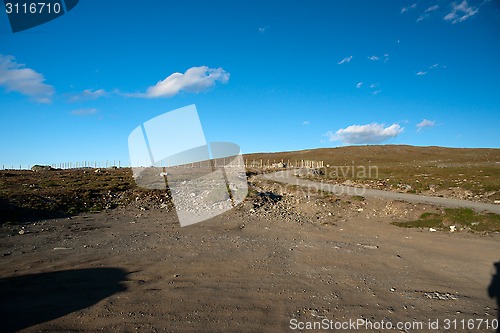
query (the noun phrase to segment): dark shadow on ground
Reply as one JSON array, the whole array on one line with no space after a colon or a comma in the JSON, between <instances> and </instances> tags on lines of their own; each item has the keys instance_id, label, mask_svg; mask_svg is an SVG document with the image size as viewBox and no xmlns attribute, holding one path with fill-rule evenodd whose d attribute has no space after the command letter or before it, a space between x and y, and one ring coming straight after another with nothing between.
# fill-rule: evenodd
<instances>
[{"instance_id":1,"label":"dark shadow on ground","mask_svg":"<svg viewBox=\"0 0 500 333\"><path fill-rule=\"evenodd\" d=\"M46 219L52 219L64 217L69 216L69 214L66 214L60 211L55 211L45 210L40 208L36 208L24 207L13 204L2 198L0 198L0 225L9 222L15 224L20 224L28 222L33 222Z\"/></svg>"},{"instance_id":2,"label":"dark shadow on ground","mask_svg":"<svg viewBox=\"0 0 500 333\"><path fill-rule=\"evenodd\" d=\"M495 275L493 275L491 282L488 288L488 294L490 298L496 298L497 303L498 323L500 325L500 261L495 263L494 264L494 265L496 269ZM500 326L497 328L497 332L500 333Z\"/></svg>"},{"instance_id":3,"label":"dark shadow on ground","mask_svg":"<svg viewBox=\"0 0 500 333\"><path fill-rule=\"evenodd\" d=\"M106 298L116 293L122 292L127 289L122 282L126 280L128 274L125 270L117 268L91 268L89 269L79 269L27 275L0 279L0 315L2 319L0 331L5 332L13 332L55 319L76 311L89 307Z\"/></svg>"}]
</instances>

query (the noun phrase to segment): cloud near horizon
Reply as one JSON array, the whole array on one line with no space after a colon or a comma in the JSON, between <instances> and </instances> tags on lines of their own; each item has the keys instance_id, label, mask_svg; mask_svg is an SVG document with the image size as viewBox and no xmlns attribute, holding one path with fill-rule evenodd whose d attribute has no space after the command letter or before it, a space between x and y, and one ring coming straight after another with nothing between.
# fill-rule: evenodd
<instances>
[{"instance_id":1,"label":"cloud near horizon","mask_svg":"<svg viewBox=\"0 0 500 333\"><path fill-rule=\"evenodd\" d=\"M384 124L372 123L373 124L357 125L353 125L337 130L334 134L331 130L325 134L328 137L330 142L335 141L340 141L344 144L374 144L381 143L402 133L405 130L398 124L393 124L384 128Z\"/></svg>"},{"instance_id":2,"label":"cloud near horizon","mask_svg":"<svg viewBox=\"0 0 500 333\"><path fill-rule=\"evenodd\" d=\"M427 120L428 119L423 119L420 123L416 125L418 131L422 130L422 129L427 127L431 127L435 126L435 121Z\"/></svg>"},{"instance_id":3,"label":"cloud near horizon","mask_svg":"<svg viewBox=\"0 0 500 333\"><path fill-rule=\"evenodd\" d=\"M71 96L69 100L73 102L73 101L88 100L95 100L99 98L108 94L104 89L90 90L92 89L86 89L82 92Z\"/></svg>"},{"instance_id":4,"label":"cloud near horizon","mask_svg":"<svg viewBox=\"0 0 500 333\"><path fill-rule=\"evenodd\" d=\"M206 66L188 68L185 73L173 73L163 80L158 82L157 84L148 88L145 93L126 94L124 95L135 97L153 98L168 97L172 97L183 91L193 93L199 93L213 86L218 82L225 84L229 81L230 74L221 68L210 68Z\"/></svg>"},{"instance_id":5,"label":"cloud near horizon","mask_svg":"<svg viewBox=\"0 0 500 333\"><path fill-rule=\"evenodd\" d=\"M14 56L0 54L0 86L4 86L7 92L14 91L30 97L35 101L39 103L50 103L52 95L55 93L54 87L43 82L46 80L43 75L30 68L26 68L24 64L17 63Z\"/></svg>"},{"instance_id":6,"label":"cloud near horizon","mask_svg":"<svg viewBox=\"0 0 500 333\"><path fill-rule=\"evenodd\" d=\"M98 110L95 108L82 108L84 109L80 109L72 110L71 113L73 115L82 116L89 115L97 113Z\"/></svg>"}]
</instances>

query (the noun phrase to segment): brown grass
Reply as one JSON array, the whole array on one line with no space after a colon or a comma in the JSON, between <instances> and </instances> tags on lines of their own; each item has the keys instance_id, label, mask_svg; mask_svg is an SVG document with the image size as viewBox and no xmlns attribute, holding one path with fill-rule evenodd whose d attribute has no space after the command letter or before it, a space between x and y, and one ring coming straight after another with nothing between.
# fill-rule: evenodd
<instances>
[{"instance_id":1,"label":"brown grass","mask_svg":"<svg viewBox=\"0 0 500 333\"><path fill-rule=\"evenodd\" d=\"M58 170L34 172L26 170L16 171L0 171L0 223L7 222L15 222L42 218L57 217L75 214L86 211L99 211L106 208L113 208L123 203L130 201L134 193L142 191L136 187L130 169L101 169L97 172L93 169L78 170Z\"/></svg>"},{"instance_id":2,"label":"brown grass","mask_svg":"<svg viewBox=\"0 0 500 333\"><path fill-rule=\"evenodd\" d=\"M323 180L327 179L343 181L349 179L359 183L378 184L383 189L399 189L404 185L409 185L408 191L412 193L419 193L431 190L439 191L457 188L467 191L473 196L488 196L490 201L500 199L500 149L466 148L421 147L401 145L381 145L379 146L360 146L318 149L291 152L275 153L248 154L243 157L249 161L262 159L266 162L281 161L311 160L324 161L324 165L330 167L324 169L325 176L315 178ZM359 177L360 168L365 168L365 176Z\"/></svg>"}]
</instances>

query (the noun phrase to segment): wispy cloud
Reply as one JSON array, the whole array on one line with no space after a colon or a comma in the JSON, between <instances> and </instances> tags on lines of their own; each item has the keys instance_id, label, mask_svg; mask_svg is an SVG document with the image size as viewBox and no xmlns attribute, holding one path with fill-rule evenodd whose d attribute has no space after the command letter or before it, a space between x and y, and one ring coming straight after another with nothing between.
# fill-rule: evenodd
<instances>
[{"instance_id":1,"label":"wispy cloud","mask_svg":"<svg viewBox=\"0 0 500 333\"><path fill-rule=\"evenodd\" d=\"M360 82L356 84L356 88L361 88L363 84L363 82Z\"/></svg>"},{"instance_id":2,"label":"wispy cloud","mask_svg":"<svg viewBox=\"0 0 500 333\"><path fill-rule=\"evenodd\" d=\"M438 5L437 5L432 6L428 7L425 11L426 13L434 11L440 8L439 7Z\"/></svg>"},{"instance_id":3,"label":"wispy cloud","mask_svg":"<svg viewBox=\"0 0 500 333\"><path fill-rule=\"evenodd\" d=\"M258 31L263 34L270 28L268 26L264 27L260 27L259 26Z\"/></svg>"},{"instance_id":4,"label":"wispy cloud","mask_svg":"<svg viewBox=\"0 0 500 333\"><path fill-rule=\"evenodd\" d=\"M373 61L378 61L382 59L383 58L383 62L387 62L389 60L389 56L386 52L384 55L383 53L383 57L382 57L374 55L371 56L367 58L370 60Z\"/></svg>"},{"instance_id":5,"label":"wispy cloud","mask_svg":"<svg viewBox=\"0 0 500 333\"><path fill-rule=\"evenodd\" d=\"M158 82L156 85L149 87L145 93L139 93L125 94L123 95L134 97L156 98L163 97L171 97L182 91L193 93L199 93L213 86L218 82L226 84L229 80L230 74L220 67L215 69L205 66L193 67L189 69L184 73L173 73L163 80Z\"/></svg>"},{"instance_id":6,"label":"wispy cloud","mask_svg":"<svg viewBox=\"0 0 500 333\"><path fill-rule=\"evenodd\" d=\"M425 13L425 14L420 15L417 19L416 22L420 22L430 17L430 15Z\"/></svg>"},{"instance_id":7,"label":"wispy cloud","mask_svg":"<svg viewBox=\"0 0 500 333\"><path fill-rule=\"evenodd\" d=\"M374 83L370 84L369 88L371 89L375 89L379 87L381 85L378 83ZM372 91L372 95L377 95L381 93L383 91L379 89Z\"/></svg>"},{"instance_id":8,"label":"wispy cloud","mask_svg":"<svg viewBox=\"0 0 500 333\"><path fill-rule=\"evenodd\" d=\"M350 57L347 57L338 62L338 64L350 63L349 62L351 61L352 57L353 56L348 56Z\"/></svg>"},{"instance_id":9,"label":"wispy cloud","mask_svg":"<svg viewBox=\"0 0 500 333\"><path fill-rule=\"evenodd\" d=\"M424 13L419 16L416 21L416 22L420 22L431 17L431 13L439 9L439 5L435 5L428 7L424 12Z\"/></svg>"},{"instance_id":10,"label":"wispy cloud","mask_svg":"<svg viewBox=\"0 0 500 333\"><path fill-rule=\"evenodd\" d=\"M331 130L325 134L329 139L329 141L340 141L345 144L369 144L380 143L395 137L402 133L405 130L398 124L393 124L387 127L383 124L373 123L372 124L358 125L353 125L337 130L334 134Z\"/></svg>"},{"instance_id":11,"label":"wispy cloud","mask_svg":"<svg viewBox=\"0 0 500 333\"><path fill-rule=\"evenodd\" d=\"M460 4L454 3L451 4L452 8L451 12L444 16L444 20L449 21L453 24L464 21L478 13L479 9L468 5L467 1L463 0Z\"/></svg>"},{"instance_id":12,"label":"wispy cloud","mask_svg":"<svg viewBox=\"0 0 500 333\"><path fill-rule=\"evenodd\" d=\"M416 125L418 131L422 130L422 129L427 127L431 127L435 126L435 121L427 120L428 119L423 119L420 123Z\"/></svg>"},{"instance_id":13,"label":"wispy cloud","mask_svg":"<svg viewBox=\"0 0 500 333\"><path fill-rule=\"evenodd\" d=\"M310 123L309 121L305 121L301 123L303 124L302 125L306 126L311 124Z\"/></svg>"},{"instance_id":14,"label":"wispy cloud","mask_svg":"<svg viewBox=\"0 0 500 333\"><path fill-rule=\"evenodd\" d=\"M411 9L412 9L416 8L417 4L415 3L407 7L403 7L401 10L401 13L404 13L410 10Z\"/></svg>"},{"instance_id":15,"label":"wispy cloud","mask_svg":"<svg viewBox=\"0 0 500 333\"><path fill-rule=\"evenodd\" d=\"M44 83L45 79L43 75L30 68L26 68L24 64L17 63L13 56L0 54L0 86L2 86L8 91L14 91L30 97L35 101L41 103L51 103L51 98L55 91L54 87Z\"/></svg>"},{"instance_id":16,"label":"wispy cloud","mask_svg":"<svg viewBox=\"0 0 500 333\"><path fill-rule=\"evenodd\" d=\"M87 89L83 91L83 92L72 95L69 100L72 101L91 100L95 100L99 98L107 95L107 93L104 89L90 90L92 89Z\"/></svg>"},{"instance_id":17,"label":"wispy cloud","mask_svg":"<svg viewBox=\"0 0 500 333\"><path fill-rule=\"evenodd\" d=\"M433 64L428 67L428 71L422 70L415 72L415 75L419 76L423 76L428 74L429 72L434 71L440 68L446 68L446 66L441 66L437 63L436 63L434 64Z\"/></svg>"},{"instance_id":18,"label":"wispy cloud","mask_svg":"<svg viewBox=\"0 0 500 333\"><path fill-rule=\"evenodd\" d=\"M89 115L97 113L98 110L95 108L82 108L84 109L80 109L72 110L71 113L73 115L82 116Z\"/></svg>"}]
</instances>

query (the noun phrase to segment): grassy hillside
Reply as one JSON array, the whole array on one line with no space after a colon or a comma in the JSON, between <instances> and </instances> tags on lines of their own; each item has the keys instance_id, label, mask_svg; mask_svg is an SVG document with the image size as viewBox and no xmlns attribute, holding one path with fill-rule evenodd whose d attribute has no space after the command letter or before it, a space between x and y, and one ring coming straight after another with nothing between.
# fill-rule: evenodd
<instances>
[{"instance_id":1,"label":"grassy hillside","mask_svg":"<svg viewBox=\"0 0 500 333\"><path fill-rule=\"evenodd\" d=\"M375 188L408 192L493 202L500 199L500 149L425 147L418 147L403 145L373 145L315 149L289 152L248 154L243 157L249 161L263 159L264 163L276 161L293 162L297 160L309 160L324 161L324 165L329 167L324 169L325 174L317 179L339 182L349 180Z\"/></svg>"},{"instance_id":2,"label":"grassy hillside","mask_svg":"<svg viewBox=\"0 0 500 333\"><path fill-rule=\"evenodd\" d=\"M300 160L304 159L313 160L323 160L325 164L334 165L350 165L354 162L356 164L413 164L417 163L434 164L442 164L485 163L500 163L500 149L478 148L450 148L430 146L431 147L419 147L404 145L372 145L368 146L354 146L331 148L325 148L286 152L245 154L244 158L248 159L249 161L253 159L258 160L262 159L266 160L287 161Z\"/></svg>"},{"instance_id":3,"label":"grassy hillside","mask_svg":"<svg viewBox=\"0 0 500 333\"><path fill-rule=\"evenodd\" d=\"M322 181L343 182L349 180L376 188L454 197L491 202L500 199L500 149L461 149L434 147L388 146L363 146L308 150L291 152L244 155L249 161L262 159L271 161L322 160L330 168L324 168L325 174L317 177ZM16 171L10 170L0 171L0 222L30 220L71 215L86 211L97 211L133 203L142 206L166 204L170 201L162 190L152 191L144 190L137 187L129 167L120 169L78 169L35 172L26 170ZM364 177L359 177L358 168L376 167L377 173ZM344 170L338 166L347 166Z\"/></svg>"}]
</instances>

